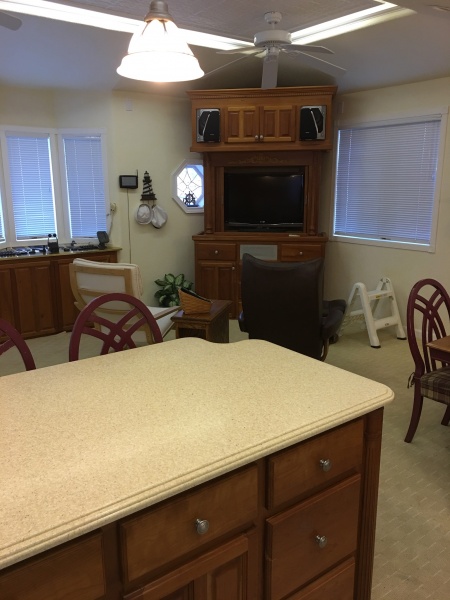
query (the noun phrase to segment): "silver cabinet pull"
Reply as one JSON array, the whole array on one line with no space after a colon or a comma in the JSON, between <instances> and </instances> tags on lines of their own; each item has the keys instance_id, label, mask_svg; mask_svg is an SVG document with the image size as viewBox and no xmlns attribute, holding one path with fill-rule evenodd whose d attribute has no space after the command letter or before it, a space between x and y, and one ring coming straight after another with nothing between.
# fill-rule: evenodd
<instances>
[{"instance_id":1,"label":"silver cabinet pull","mask_svg":"<svg viewBox=\"0 0 450 600\"><path fill-rule=\"evenodd\" d=\"M209 528L209 522L208 520L196 519L196 520L195 524L197 533L200 535L206 534Z\"/></svg>"},{"instance_id":2,"label":"silver cabinet pull","mask_svg":"<svg viewBox=\"0 0 450 600\"><path fill-rule=\"evenodd\" d=\"M217 251L216 249L214 252L215 255L218 255L219 253L218 249Z\"/></svg>"},{"instance_id":3,"label":"silver cabinet pull","mask_svg":"<svg viewBox=\"0 0 450 600\"><path fill-rule=\"evenodd\" d=\"M323 548L327 545L327 541L328 541L326 536L321 536L317 535L315 538L316 541L319 547L319 548Z\"/></svg>"},{"instance_id":4,"label":"silver cabinet pull","mask_svg":"<svg viewBox=\"0 0 450 600\"><path fill-rule=\"evenodd\" d=\"M330 459L321 459L319 462L320 465L323 471L326 472L330 471L332 467L332 463Z\"/></svg>"},{"instance_id":5,"label":"silver cabinet pull","mask_svg":"<svg viewBox=\"0 0 450 600\"><path fill-rule=\"evenodd\" d=\"M260 141L263 141L264 140L264 136L261 134L259 137Z\"/></svg>"},{"instance_id":6,"label":"silver cabinet pull","mask_svg":"<svg viewBox=\"0 0 450 600\"><path fill-rule=\"evenodd\" d=\"M259 135L255 135L254 137L256 142L257 141L259 140Z\"/></svg>"}]
</instances>

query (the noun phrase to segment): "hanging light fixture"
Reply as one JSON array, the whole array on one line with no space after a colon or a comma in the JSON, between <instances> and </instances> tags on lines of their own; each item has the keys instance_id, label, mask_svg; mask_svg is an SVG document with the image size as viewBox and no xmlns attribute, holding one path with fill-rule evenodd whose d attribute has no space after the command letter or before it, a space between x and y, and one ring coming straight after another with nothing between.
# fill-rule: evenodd
<instances>
[{"instance_id":1,"label":"hanging light fixture","mask_svg":"<svg viewBox=\"0 0 450 600\"><path fill-rule=\"evenodd\" d=\"M132 37L128 49L128 53L123 59L116 71L122 76L137 80L157 82L173 82L193 80L202 77L204 73L188 45L184 40L179 30L168 11L166 0L151 0L149 11L142 26Z\"/></svg>"}]
</instances>

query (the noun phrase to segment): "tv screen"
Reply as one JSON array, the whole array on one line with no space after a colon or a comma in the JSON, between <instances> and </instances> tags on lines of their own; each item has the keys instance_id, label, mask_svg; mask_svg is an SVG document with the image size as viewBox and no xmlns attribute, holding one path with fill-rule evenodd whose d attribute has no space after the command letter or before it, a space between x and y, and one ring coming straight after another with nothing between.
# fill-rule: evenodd
<instances>
[{"instance_id":1,"label":"tv screen","mask_svg":"<svg viewBox=\"0 0 450 600\"><path fill-rule=\"evenodd\" d=\"M225 230L256 231L274 230L278 231L303 230L304 200L304 167L271 167L261 168L227 168L224 174L224 218Z\"/></svg>"}]
</instances>

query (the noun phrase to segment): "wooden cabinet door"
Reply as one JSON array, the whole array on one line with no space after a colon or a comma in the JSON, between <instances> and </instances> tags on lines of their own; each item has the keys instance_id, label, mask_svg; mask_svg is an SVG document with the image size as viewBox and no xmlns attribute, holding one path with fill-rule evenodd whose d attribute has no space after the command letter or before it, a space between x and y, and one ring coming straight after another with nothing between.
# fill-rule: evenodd
<instances>
[{"instance_id":1,"label":"wooden cabinet door","mask_svg":"<svg viewBox=\"0 0 450 600\"><path fill-rule=\"evenodd\" d=\"M248 535L242 535L210 551L174 570L162 577L132 593L125 596L123 600L258 600L258 585L259 575L257 563L256 538L256 533L252 532Z\"/></svg>"},{"instance_id":2,"label":"wooden cabinet door","mask_svg":"<svg viewBox=\"0 0 450 600\"><path fill-rule=\"evenodd\" d=\"M0 317L10 322L13 326L17 327L14 312L14 301L12 287L12 266L5 266L0 269Z\"/></svg>"},{"instance_id":3,"label":"wooden cabinet door","mask_svg":"<svg viewBox=\"0 0 450 600\"><path fill-rule=\"evenodd\" d=\"M295 121L295 115L296 111L293 105L285 106L265 106L261 107L260 116L260 122L259 133L260 137L259 141L264 143L283 142L295 142L296 138Z\"/></svg>"},{"instance_id":4,"label":"wooden cabinet door","mask_svg":"<svg viewBox=\"0 0 450 600\"><path fill-rule=\"evenodd\" d=\"M228 143L252 143L259 142L259 108L255 106L248 106L234 107L230 106L225 111L225 141Z\"/></svg>"},{"instance_id":5,"label":"wooden cabinet door","mask_svg":"<svg viewBox=\"0 0 450 600\"><path fill-rule=\"evenodd\" d=\"M203 261L199 260L197 264L196 271L196 291L201 295L207 298L212 299L229 300L233 303L230 307L230 312L234 315L236 314L237 300L236 271L236 263L233 261Z\"/></svg>"},{"instance_id":6,"label":"wooden cabinet door","mask_svg":"<svg viewBox=\"0 0 450 600\"><path fill-rule=\"evenodd\" d=\"M14 290L17 295L17 324L24 338L51 334L57 332L55 288L51 273L51 260L41 260L18 264L14 269Z\"/></svg>"}]
</instances>

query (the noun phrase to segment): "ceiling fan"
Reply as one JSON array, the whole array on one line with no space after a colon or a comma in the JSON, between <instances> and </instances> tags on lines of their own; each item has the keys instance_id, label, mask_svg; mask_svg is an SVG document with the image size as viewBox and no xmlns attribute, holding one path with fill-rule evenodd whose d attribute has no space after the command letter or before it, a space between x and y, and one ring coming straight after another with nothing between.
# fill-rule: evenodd
<instances>
[{"instance_id":1,"label":"ceiling fan","mask_svg":"<svg viewBox=\"0 0 450 600\"><path fill-rule=\"evenodd\" d=\"M0 26L2 26L11 30L16 30L20 28L22 24L22 22L19 18L15 17L12 16L4 12L0 12Z\"/></svg>"},{"instance_id":2,"label":"ceiling fan","mask_svg":"<svg viewBox=\"0 0 450 600\"><path fill-rule=\"evenodd\" d=\"M217 53L230 55L235 54L241 54L263 58L263 70L261 87L265 89L276 87L277 83L279 53L282 52L331 75L340 75L345 73L345 69L314 56L310 56L309 53L315 53L334 54L331 50L322 46L292 44L290 33L276 28L282 18L281 13L273 11L265 13L264 17L266 22L270 25L271 29L256 33L254 37L254 48L245 47L229 50L221 51Z\"/></svg>"}]
</instances>

